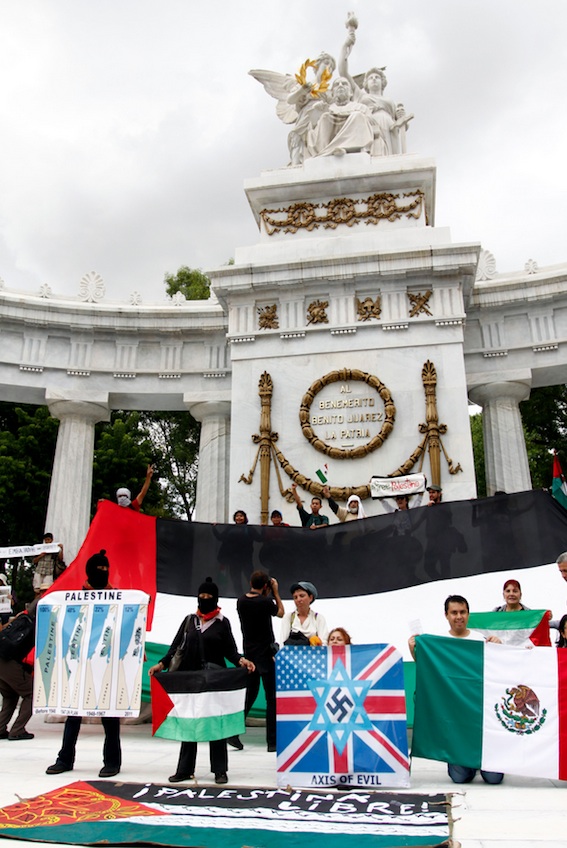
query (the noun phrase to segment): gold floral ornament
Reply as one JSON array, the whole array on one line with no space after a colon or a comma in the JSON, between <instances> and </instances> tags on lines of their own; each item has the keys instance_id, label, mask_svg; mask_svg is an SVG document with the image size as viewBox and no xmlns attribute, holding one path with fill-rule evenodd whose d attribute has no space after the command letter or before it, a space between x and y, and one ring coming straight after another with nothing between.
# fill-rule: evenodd
<instances>
[{"instance_id":1,"label":"gold floral ornament","mask_svg":"<svg viewBox=\"0 0 567 848\"><path fill-rule=\"evenodd\" d=\"M376 319L379 320L381 316L381 300L380 296L377 296L374 302L370 296L361 301L356 297L356 303L358 319L360 321L368 321L372 319Z\"/></svg>"},{"instance_id":2,"label":"gold floral ornament","mask_svg":"<svg viewBox=\"0 0 567 848\"><path fill-rule=\"evenodd\" d=\"M425 210L423 190L417 190L401 194L385 193L378 193L366 198L357 199L342 197L332 199L325 203L314 204L306 201L295 203L285 207L261 210L260 217L269 236L281 232L294 234L301 229L311 231L320 227L331 229L344 225L351 227L363 222L367 225L378 225L380 221L395 222L403 217L419 220Z\"/></svg>"},{"instance_id":3,"label":"gold floral ornament","mask_svg":"<svg viewBox=\"0 0 567 848\"><path fill-rule=\"evenodd\" d=\"M329 86L329 82L332 76L332 73L327 67L322 72L320 82L311 85L310 93L312 97L317 98L322 93L328 90ZM307 85L307 68L313 68L317 72L318 63L313 60L307 59L301 66L298 73L294 75L296 80L301 86Z\"/></svg>"},{"instance_id":4,"label":"gold floral ornament","mask_svg":"<svg viewBox=\"0 0 567 848\"><path fill-rule=\"evenodd\" d=\"M308 317L307 324L328 324L328 318L326 312L329 302L327 301L315 300L307 308Z\"/></svg>"},{"instance_id":5,"label":"gold floral ornament","mask_svg":"<svg viewBox=\"0 0 567 848\"><path fill-rule=\"evenodd\" d=\"M267 305L265 307L257 308L259 329L279 329L279 323L277 313L277 304Z\"/></svg>"}]
</instances>

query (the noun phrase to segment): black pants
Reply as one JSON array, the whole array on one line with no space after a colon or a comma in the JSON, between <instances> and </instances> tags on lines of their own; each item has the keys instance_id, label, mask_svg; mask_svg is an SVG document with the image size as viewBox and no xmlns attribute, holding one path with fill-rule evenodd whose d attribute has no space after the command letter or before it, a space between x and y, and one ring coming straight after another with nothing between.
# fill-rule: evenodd
<instances>
[{"instance_id":1,"label":"black pants","mask_svg":"<svg viewBox=\"0 0 567 848\"><path fill-rule=\"evenodd\" d=\"M266 740L268 747L276 746L276 691L275 662L272 661L272 665L265 671L262 666L254 672L248 677L245 707L245 715L247 716L251 709L258 695L260 686L260 680L262 680L266 698Z\"/></svg>"},{"instance_id":2,"label":"black pants","mask_svg":"<svg viewBox=\"0 0 567 848\"><path fill-rule=\"evenodd\" d=\"M227 773L228 767L227 744L225 739L209 742L210 765L211 770L214 774ZM194 774L195 770L197 751L197 742L182 742L177 769L177 773L189 776Z\"/></svg>"},{"instance_id":3,"label":"black pants","mask_svg":"<svg viewBox=\"0 0 567 848\"><path fill-rule=\"evenodd\" d=\"M120 721L119 717L103 717L102 722L105 733L105 737L103 749L103 764L108 767L121 769ZM62 747L58 754L57 761L69 769L74 766L76 743L81 728L82 716L69 716L66 720L64 730Z\"/></svg>"}]
</instances>

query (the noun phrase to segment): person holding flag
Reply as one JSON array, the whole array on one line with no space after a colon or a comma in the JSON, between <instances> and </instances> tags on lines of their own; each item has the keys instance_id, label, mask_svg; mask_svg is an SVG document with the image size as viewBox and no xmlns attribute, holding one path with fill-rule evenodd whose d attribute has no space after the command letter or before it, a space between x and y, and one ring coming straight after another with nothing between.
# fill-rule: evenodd
<instances>
[{"instance_id":1,"label":"person holding flag","mask_svg":"<svg viewBox=\"0 0 567 848\"><path fill-rule=\"evenodd\" d=\"M168 669L172 671L197 671L205 669L226 669L225 657L235 666L244 668L250 673L255 671L255 664L238 653L229 621L223 615L218 605L219 593L217 586L209 576L198 588L198 608L196 614L189 615L183 621L166 655L156 664L149 669L150 676ZM194 778L197 750L197 741L182 741L177 770L168 780L172 783L183 782ZM215 774L215 784L224 784L228 783L227 768L227 738L217 739L209 737L209 747L211 771ZM205 716L202 721L206 725L207 720Z\"/></svg>"},{"instance_id":2,"label":"person holding flag","mask_svg":"<svg viewBox=\"0 0 567 848\"><path fill-rule=\"evenodd\" d=\"M445 616L449 625L448 637L459 639L467 639L500 643L500 639L495 636L490 636L486 639L480 634L468 628L468 621L470 613L468 601L461 595L449 595L444 603ZM477 769L448 762L448 774L453 782L461 784L471 782L475 777ZM503 781L504 773L481 770L481 777L487 784L496 785ZM413 659L419 661L419 651L416 658L416 638L414 634L409 641L409 646Z\"/></svg>"}]
</instances>

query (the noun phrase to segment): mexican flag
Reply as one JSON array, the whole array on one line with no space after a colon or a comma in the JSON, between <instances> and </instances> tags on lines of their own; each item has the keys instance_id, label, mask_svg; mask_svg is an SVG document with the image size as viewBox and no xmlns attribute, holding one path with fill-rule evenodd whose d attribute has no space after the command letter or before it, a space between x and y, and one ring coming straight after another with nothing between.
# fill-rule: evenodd
<instances>
[{"instance_id":1,"label":"mexican flag","mask_svg":"<svg viewBox=\"0 0 567 848\"><path fill-rule=\"evenodd\" d=\"M416 639L416 692L412 755L485 770L552 779L567 779L567 650L551 648L528 649L458 638L423 635Z\"/></svg>"},{"instance_id":2,"label":"mexican flag","mask_svg":"<svg viewBox=\"0 0 567 848\"><path fill-rule=\"evenodd\" d=\"M196 671L164 672L153 675L151 682L152 715L153 735L174 740L199 742L224 739L245 732L244 713L245 696L248 673L245 669L225 669L219 668Z\"/></svg>"},{"instance_id":3,"label":"mexican flag","mask_svg":"<svg viewBox=\"0 0 567 848\"><path fill-rule=\"evenodd\" d=\"M554 453L553 470L552 493L553 497L565 508L567 509L567 483L563 474L559 460L556 453Z\"/></svg>"},{"instance_id":4,"label":"mexican flag","mask_svg":"<svg viewBox=\"0 0 567 848\"><path fill-rule=\"evenodd\" d=\"M486 638L492 635L497 636L503 644L524 647L529 643L542 647L551 647L549 628L550 611L544 610L523 610L508 612L487 612L471 613L468 622L469 627L481 633Z\"/></svg>"}]
</instances>

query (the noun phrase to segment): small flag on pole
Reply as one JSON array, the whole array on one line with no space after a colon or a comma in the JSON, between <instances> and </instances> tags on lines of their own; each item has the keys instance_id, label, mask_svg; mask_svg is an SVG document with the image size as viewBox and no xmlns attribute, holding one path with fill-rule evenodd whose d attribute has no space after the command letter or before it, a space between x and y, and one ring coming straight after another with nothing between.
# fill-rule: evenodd
<instances>
[{"instance_id":1,"label":"small flag on pole","mask_svg":"<svg viewBox=\"0 0 567 848\"><path fill-rule=\"evenodd\" d=\"M553 496L563 507L567 509L567 483L563 474L561 466L556 451L554 451L553 470L552 493Z\"/></svg>"},{"instance_id":2,"label":"small flag on pole","mask_svg":"<svg viewBox=\"0 0 567 848\"><path fill-rule=\"evenodd\" d=\"M325 464L322 469L318 469L316 472L316 476L317 476L321 483L326 484L328 480L328 466L329 465Z\"/></svg>"}]
</instances>

